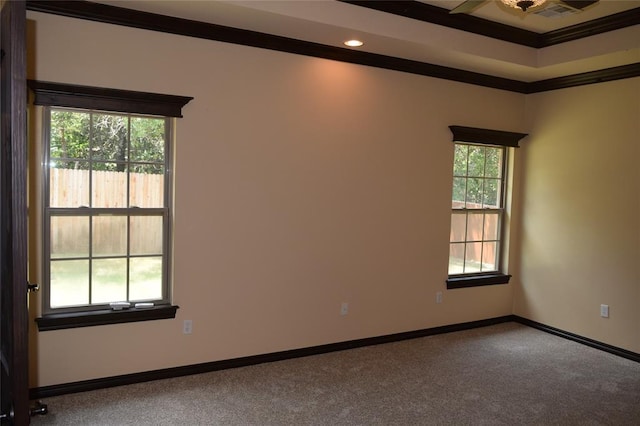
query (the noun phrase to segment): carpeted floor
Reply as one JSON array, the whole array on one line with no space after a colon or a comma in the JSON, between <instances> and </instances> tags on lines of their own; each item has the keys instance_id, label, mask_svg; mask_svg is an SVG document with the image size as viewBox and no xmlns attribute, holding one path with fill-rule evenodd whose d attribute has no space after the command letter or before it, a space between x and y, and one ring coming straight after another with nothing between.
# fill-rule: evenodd
<instances>
[{"instance_id":1,"label":"carpeted floor","mask_svg":"<svg viewBox=\"0 0 640 426\"><path fill-rule=\"evenodd\" d=\"M50 398L43 401L48 404L50 414L32 419L33 425L387 425L640 425L640 364L515 323L506 323L489 327L241 368Z\"/></svg>"}]
</instances>

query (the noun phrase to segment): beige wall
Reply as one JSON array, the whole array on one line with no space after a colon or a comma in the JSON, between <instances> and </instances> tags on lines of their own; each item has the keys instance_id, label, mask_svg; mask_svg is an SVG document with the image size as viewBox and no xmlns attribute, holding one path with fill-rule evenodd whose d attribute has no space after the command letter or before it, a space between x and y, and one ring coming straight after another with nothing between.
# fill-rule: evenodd
<instances>
[{"instance_id":1,"label":"beige wall","mask_svg":"<svg viewBox=\"0 0 640 426\"><path fill-rule=\"evenodd\" d=\"M525 99L523 95L396 72L265 50L83 21L30 12L32 33L30 79L193 96L177 123L174 300L180 307L177 319L36 333L34 337L32 386L43 386L258 354L463 322L512 314L511 285L446 291L452 160L453 150L448 125L456 124L523 132ZM193 335L182 335L182 320L193 319ZM341 301L351 304L348 316L339 316ZM435 304L435 292L445 290L444 303Z\"/></svg>"},{"instance_id":2,"label":"beige wall","mask_svg":"<svg viewBox=\"0 0 640 426\"><path fill-rule=\"evenodd\" d=\"M522 186L519 192L522 196L521 269L514 286L514 313L558 328L636 352L640 352L640 135L640 78L636 78L531 95L527 100L528 127L531 135L523 145ZM610 318L600 318L600 304L610 305Z\"/></svg>"},{"instance_id":3,"label":"beige wall","mask_svg":"<svg viewBox=\"0 0 640 426\"><path fill-rule=\"evenodd\" d=\"M180 306L177 319L46 332L32 332L32 386L42 386L192 364L515 314L640 353L640 268L639 182L640 82L638 78L526 96L408 74L271 51L107 25L30 12L30 79L194 96L177 123L175 225L174 302ZM452 148L449 124L529 132L515 158L516 174L509 259L513 285L446 291ZM193 319L194 334L182 335L182 320ZM600 303L610 305L611 318L599 318ZM350 303L349 315L339 316L340 302ZM435 292L444 291L444 304L435 304Z\"/></svg>"},{"instance_id":4,"label":"beige wall","mask_svg":"<svg viewBox=\"0 0 640 426\"><path fill-rule=\"evenodd\" d=\"M177 123L174 300L180 307L177 319L37 333L32 331L32 386L42 386L192 364L515 314L640 353L640 268L639 186L640 82L638 78L527 96L396 72L271 51L107 25L30 12L30 79L194 96ZM529 132L515 158L516 173L508 272L514 273L513 285L445 291L452 153L450 124ZM193 319L194 334L182 335L182 320ZM600 303L610 305L611 318L599 318ZM348 316L338 315L341 301L351 304ZM444 304L435 304L435 292L444 291Z\"/></svg>"}]
</instances>

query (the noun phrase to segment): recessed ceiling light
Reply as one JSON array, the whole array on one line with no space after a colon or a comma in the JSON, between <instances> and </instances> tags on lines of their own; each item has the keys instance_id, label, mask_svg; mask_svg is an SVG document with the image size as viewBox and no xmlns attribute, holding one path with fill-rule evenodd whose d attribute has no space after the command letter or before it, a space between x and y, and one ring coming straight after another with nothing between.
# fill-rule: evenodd
<instances>
[{"instance_id":1,"label":"recessed ceiling light","mask_svg":"<svg viewBox=\"0 0 640 426\"><path fill-rule=\"evenodd\" d=\"M364 44L362 41L353 39L344 42L345 45L351 47L359 47L363 45Z\"/></svg>"}]
</instances>

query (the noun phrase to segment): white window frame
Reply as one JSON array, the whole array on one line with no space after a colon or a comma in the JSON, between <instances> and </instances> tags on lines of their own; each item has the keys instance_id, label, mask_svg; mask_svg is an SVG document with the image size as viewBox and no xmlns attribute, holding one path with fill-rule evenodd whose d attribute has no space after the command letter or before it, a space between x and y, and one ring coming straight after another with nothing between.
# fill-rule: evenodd
<instances>
[{"instance_id":1,"label":"white window frame","mask_svg":"<svg viewBox=\"0 0 640 426\"><path fill-rule=\"evenodd\" d=\"M497 206L487 207L483 205L477 207L469 207L465 199L464 206L452 207L451 223L453 228L456 216L464 216L465 227L464 232L464 237L450 242L450 248L463 246L462 265L463 270L459 272L453 272L449 269L449 276L465 276L486 273L499 273L501 269L501 250L503 237L502 233L504 217L507 165L507 148L500 146L495 146L462 142L455 142L453 147L466 146L468 151L472 148L479 148L485 151L485 161L486 159L486 148L495 149L500 151L500 169L498 178L487 177L485 169L482 176L471 176L467 173L463 176L454 174L454 179L464 179L466 183L464 195L468 195L467 188L470 179L482 179L484 189L487 180L498 180ZM473 268L468 263L466 254L472 244L479 244L481 248L479 257L484 260L485 254L484 250L487 244L495 244L493 268L486 270L482 260L476 270L468 270ZM471 239L467 232L467 228L470 215L482 215L482 236L478 239ZM496 216L497 220L494 239L485 235L488 215ZM467 151L467 167L470 156ZM451 235L455 234L452 229Z\"/></svg>"},{"instance_id":2,"label":"white window frame","mask_svg":"<svg viewBox=\"0 0 640 426\"><path fill-rule=\"evenodd\" d=\"M106 114L106 111L89 110L74 108L63 108L46 106L42 108L43 118L43 176L44 180L42 204L44 208L43 239L43 300L42 313L47 314L65 312L94 311L111 308L110 302L151 303L155 305L165 305L170 303L171 226L172 218L172 173L171 169L172 159L172 129L170 117L144 116L138 114L107 112L111 115L126 117L129 126L132 117L162 119L164 123L164 160L162 164L164 170L162 206L154 207L136 207L132 206L113 208L95 207L91 205L72 207L50 207L51 167L50 149L51 145L51 110L90 114L92 120L94 115ZM131 259L150 257L133 255L127 250L126 254L119 256L96 256L91 247L94 218L105 217L126 217L128 223L131 217L153 216L162 218L162 238L161 297L146 299L132 299L129 295L130 281L128 272L126 278L126 298L97 303L93 300L92 263L101 259L126 259L128 265ZM60 217L88 218L89 245L87 255L75 259L89 261L87 297L88 303L55 307L51 304L51 262L72 261L76 258L52 259L51 252L51 221ZM69 161L78 160L88 163L89 187L89 205L93 197L94 186L93 177L93 165L104 161L94 160L90 154L87 159L61 159ZM120 162L129 170L132 164L141 164L128 159ZM126 231L128 242L131 228L127 224ZM127 151L130 147L130 141L127 137ZM129 179L127 179L127 196L129 192ZM89 141L89 152L91 152L92 141ZM157 162L152 165L161 164Z\"/></svg>"}]
</instances>

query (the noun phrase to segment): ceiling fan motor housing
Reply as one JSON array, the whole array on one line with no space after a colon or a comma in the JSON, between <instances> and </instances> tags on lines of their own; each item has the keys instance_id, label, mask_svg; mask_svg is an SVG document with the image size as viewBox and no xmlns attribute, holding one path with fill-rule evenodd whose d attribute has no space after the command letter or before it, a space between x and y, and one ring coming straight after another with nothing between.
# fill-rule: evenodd
<instances>
[{"instance_id":1,"label":"ceiling fan motor housing","mask_svg":"<svg viewBox=\"0 0 640 426\"><path fill-rule=\"evenodd\" d=\"M535 3L531 0L521 0L516 3L517 6L523 10L521 11L525 11Z\"/></svg>"}]
</instances>

